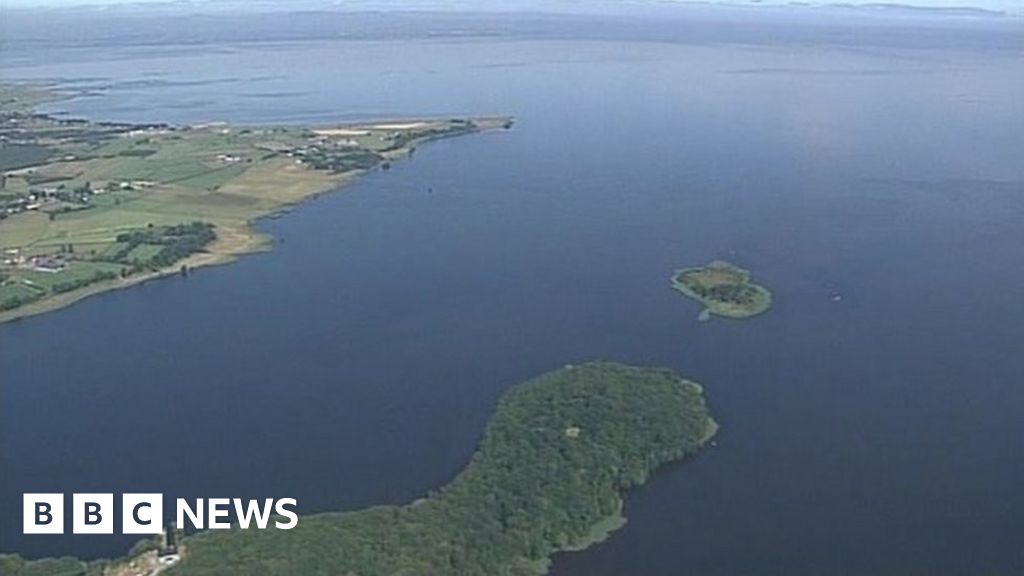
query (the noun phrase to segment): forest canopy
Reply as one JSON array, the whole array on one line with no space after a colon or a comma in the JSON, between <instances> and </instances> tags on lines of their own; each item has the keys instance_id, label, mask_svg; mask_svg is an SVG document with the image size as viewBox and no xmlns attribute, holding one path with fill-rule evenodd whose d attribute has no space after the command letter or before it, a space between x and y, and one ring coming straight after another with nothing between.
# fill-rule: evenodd
<instances>
[{"instance_id":1,"label":"forest canopy","mask_svg":"<svg viewBox=\"0 0 1024 576\"><path fill-rule=\"evenodd\" d=\"M644 482L656 467L696 452L716 430L698 386L666 370L633 367L610 363L591 363L554 371L512 388L502 400L467 468L445 488L412 505L379 507L357 512L306 516L294 530L209 532L187 539L188 555L171 573L177 575L251 574L456 575L534 575L546 572L549 557L555 552L584 547L594 539L593 528L620 514L622 490Z\"/></svg>"}]
</instances>

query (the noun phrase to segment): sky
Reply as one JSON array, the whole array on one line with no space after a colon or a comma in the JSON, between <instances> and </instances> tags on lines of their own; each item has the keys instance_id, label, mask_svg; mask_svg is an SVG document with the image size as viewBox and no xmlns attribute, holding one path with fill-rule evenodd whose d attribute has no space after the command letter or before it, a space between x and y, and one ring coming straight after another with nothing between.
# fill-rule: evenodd
<instances>
[{"instance_id":1,"label":"sky","mask_svg":"<svg viewBox=\"0 0 1024 576\"><path fill-rule=\"evenodd\" d=\"M809 3L821 4L836 3L850 4L895 3L926 7L967 7L1009 11L1013 13L1024 13L1024 0L813 0ZM105 5L152 3L165 3L169 0L0 0L0 7L16 7L21 8L46 6ZM525 6L543 8L546 2L542 0L517 0L510 2L499 0L479 0L470 4L489 4L491 9L506 4L513 5L518 8ZM396 2L376 2L373 7L396 6L403 8L414 8L418 6L434 8L446 1L429 0L422 2L415 0L403 0ZM792 0L710 0L714 1L728 1L732 3L750 3L754 2L776 4L787 4ZM349 4L355 7L368 4L363 0L348 1L344 0L337 0L333 3L340 6ZM656 3L660 0L623 0L623 3ZM189 0L195 5L217 0ZM556 2L550 4L566 4L566 1ZM459 4L458 0L452 3Z\"/></svg>"}]
</instances>

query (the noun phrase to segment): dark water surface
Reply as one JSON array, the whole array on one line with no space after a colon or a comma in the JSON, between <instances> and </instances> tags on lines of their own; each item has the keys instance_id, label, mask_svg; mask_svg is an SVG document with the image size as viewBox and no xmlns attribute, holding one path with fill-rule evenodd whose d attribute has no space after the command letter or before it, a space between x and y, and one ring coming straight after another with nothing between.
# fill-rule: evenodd
<instances>
[{"instance_id":1,"label":"dark water surface","mask_svg":"<svg viewBox=\"0 0 1024 576\"><path fill-rule=\"evenodd\" d=\"M19 533L22 492L162 492L171 497L297 497L304 512L407 502L444 483L463 468L502 390L540 372L591 358L669 366L704 384L722 431L716 445L691 462L669 468L627 499L628 526L594 550L557 557L556 575L796 574L939 575L1024 573L1024 305L1024 162L1024 67L1020 52L1002 50L574 41L444 40L405 42L316 42L105 51L102 62L81 51L5 65L6 78L56 78L105 88L105 94L53 106L101 120L283 122L458 113L512 113L520 119L514 130L431 143L409 160L259 226L280 240L274 251L224 266L95 297L62 311L0 327L0 548L35 555L124 553L129 537L29 537ZM671 270L720 257L747 267L776 294L773 310L754 320L697 322L698 306L668 289Z\"/></svg>"}]
</instances>

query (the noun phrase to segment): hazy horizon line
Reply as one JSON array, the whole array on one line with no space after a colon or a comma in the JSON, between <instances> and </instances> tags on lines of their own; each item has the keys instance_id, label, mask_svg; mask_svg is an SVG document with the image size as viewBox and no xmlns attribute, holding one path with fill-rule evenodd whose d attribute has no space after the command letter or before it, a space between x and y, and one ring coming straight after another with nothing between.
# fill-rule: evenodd
<instances>
[{"instance_id":1,"label":"hazy horizon line","mask_svg":"<svg viewBox=\"0 0 1024 576\"><path fill-rule=\"evenodd\" d=\"M474 2L467 0L388 1L376 0L181 0L0 0L0 9L14 9L23 10L141 8L173 8L215 9L239 4L261 8L307 9L324 8L347 10L400 11L418 10L433 11L507 12L522 11L582 12L625 11L633 9L684 7L690 5L789 8L797 9L808 8L863 9L880 11L906 9L924 12L1005 15L1024 14L1024 3L1007 0L904 0L900 1L860 0L821 0L815 1L783 0L600 0L583 3L570 0L520 0L496 2Z\"/></svg>"}]
</instances>

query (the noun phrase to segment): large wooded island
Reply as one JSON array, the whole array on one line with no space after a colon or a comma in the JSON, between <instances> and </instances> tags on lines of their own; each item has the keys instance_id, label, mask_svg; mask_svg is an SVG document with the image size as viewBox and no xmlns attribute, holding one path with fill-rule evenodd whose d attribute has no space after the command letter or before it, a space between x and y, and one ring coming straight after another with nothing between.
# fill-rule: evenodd
<instances>
[{"instance_id":1,"label":"large wooded island","mask_svg":"<svg viewBox=\"0 0 1024 576\"><path fill-rule=\"evenodd\" d=\"M228 262L239 255L267 248L269 240L252 230L252 221L308 198L338 188L368 170L389 168L392 161L409 154L423 141L512 126L512 118L419 119L322 126L233 126L222 123L183 126L97 122L35 112L38 105L68 96L42 86L0 85L0 322L59 308L89 295L201 266Z\"/></svg>"}]
</instances>

